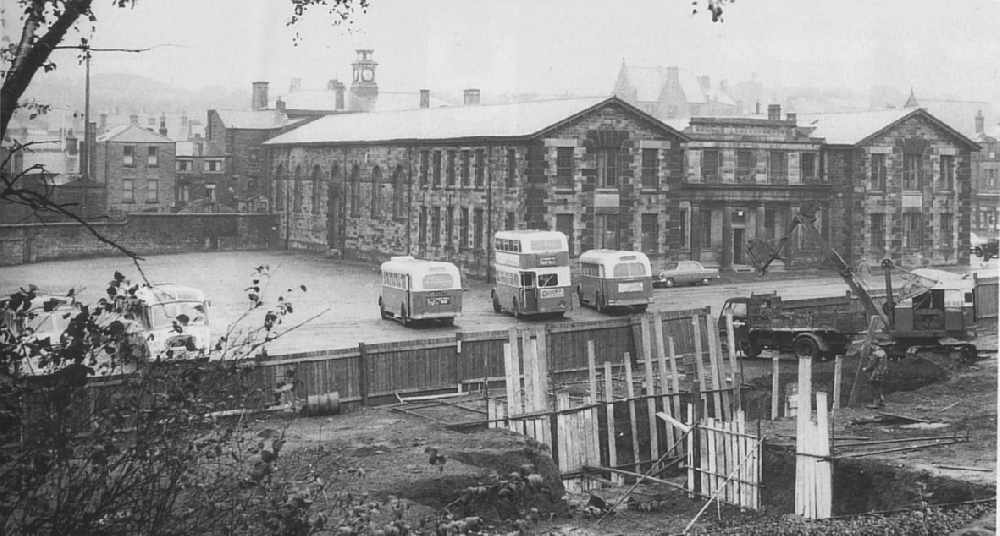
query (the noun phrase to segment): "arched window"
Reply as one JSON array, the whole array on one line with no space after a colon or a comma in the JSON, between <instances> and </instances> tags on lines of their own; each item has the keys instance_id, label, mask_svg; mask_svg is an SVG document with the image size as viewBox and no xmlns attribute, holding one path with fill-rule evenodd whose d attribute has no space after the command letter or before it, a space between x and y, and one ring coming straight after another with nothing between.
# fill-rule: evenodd
<instances>
[{"instance_id":1,"label":"arched window","mask_svg":"<svg viewBox=\"0 0 1000 536\"><path fill-rule=\"evenodd\" d=\"M274 203L273 212L284 212L286 208L285 205L285 189L284 170L280 163L275 170L274 174L274 178L272 182L274 191Z\"/></svg>"},{"instance_id":2,"label":"arched window","mask_svg":"<svg viewBox=\"0 0 1000 536\"><path fill-rule=\"evenodd\" d=\"M360 173L359 166L355 163L352 167L350 178L350 197L351 201L350 206L352 216L356 217L360 215L360 197L359 193Z\"/></svg>"},{"instance_id":3,"label":"arched window","mask_svg":"<svg viewBox=\"0 0 1000 536\"><path fill-rule=\"evenodd\" d=\"M319 214L321 205L322 181L322 172L319 165L314 165L311 178L311 212L314 214Z\"/></svg>"},{"instance_id":4,"label":"arched window","mask_svg":"<svg viewBox=\"0 0 1000 536\"><path fill-rule=\"evenodd\" d=\"M405 213L405 202L406 198L404 184L404 169L402 165L398 165L394 172L392 181L393 185L393 206L392 204L393 217L397 219L404 217Z\"/></svg>"},{"instance_id":5,"label":"arched window","mask_svg":"<svg viewBox=\"0 0 1000 536\"><path fill-rule=\"evenodd\" d=\"M375 166L372 170L371 175L371 193L370 214L372 219L377 219L380 208L380 193L382 182L382 173L379 166Z\"/></svg>"},{"instance_id":6,"label":"arched window","mask_svg":"<svg viewBox=\"0 0 1000 536\"><path fill-rule=\"evenodd\" d=\"M297 165L295 169L293 180L293 206L292 211L297 213L302 211L302 203L303 199L302 190L302 185L301 166Z\"/></svg>"}]
</instances>

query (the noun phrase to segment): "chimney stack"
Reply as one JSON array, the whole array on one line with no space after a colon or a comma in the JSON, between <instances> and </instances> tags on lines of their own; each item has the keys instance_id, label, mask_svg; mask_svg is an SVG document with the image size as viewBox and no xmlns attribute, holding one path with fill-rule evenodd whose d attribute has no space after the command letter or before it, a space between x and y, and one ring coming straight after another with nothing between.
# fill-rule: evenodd
<instances>
[{"instance_id":1,"label":"chimney stack","mask_svg":"<svg viewBox=\"0 0 1000 536\"><path fill-rule=\"evenodd\" d=\"M165 120L165 114L161 114L160 118L159 129L158 133L163 137L167 137L167 130Z\"/></svg>"},{"instance_id":2,"label":"chimney stack","mask_svg":"<svg viewBox=\"0 0 1000 536\"><path fill-rule=\"evenodd\" d=\"M670 83L679 84L679 68L676 66L667 66L667 82Z\"/></svg>"},{"instance_id":3,"label":"chimney stack","mask_svg":"<svg viewBox=\"0 0 1000 536\"><path fill-rule=\"evenodd\" d=\"M268 100L268 87L269 83L266 81L257 81L252 83L252 100L251 109L254 111L259 111L267 108Z\"/></svg>"},{"instance_id":4,"label":"chimney stack","mask_svg":"<svg viewBox=\"0 0 1000 536\"><path fill-rule=\"evenodd\" d=\"M781 119L781 108L780 104L769 104L767 110L767 120L777 121Z\"/></svg>"},{"instance_id":5,"label":"chimney stack","mask_svg":"<svg viewBox=\"0 0 1000 536\"><path fill-rule=\"evenodd\" d=\"M755 112L753 112L757 115L760 115L761 113L761 105L760 101L756 101L755 104Z\"/></svg>"},{"instance_id":6,"label":"chimney stack","mask_svg":"<svg viewBox=\"0 0 1000 536\"><path fill-rule=\"evenodd\" d=\"M286 104L284 100L280 98L277 98L275 104L275 108L279 113L284 114L286 111Z\"/></svg>"},{"instance_id":7,"label":"chimney stack","mask_svg":"<svg viewBox=\"0 0 1000 536\"><path fill-rule=\"evenodd\" d=\"M419 89L419 107L423 109L430 107L430 89Z\"/></svg>"},{"instance_id":8,"label":"chimney stack","mask_svg":"<svg viewBox=\"0 0 1000 536\"><path fill-rule=\"evenodd\" d=\"M478 89L471 88L464 90L464 105L476 105L480 104L480 90Z\"/></svg>"},{"instance_id":9,"label":"chimney stack","mask_svg":"<svg viewBox=\"0 0 1000 536\"><path fill-rule=\"evenodd\" d=\"M130 114L129 119L131 125L138 125L139 121L139 117L138 114Z\"/></svg>"},{"instance_id":10,"label":"chimney stack","mask_svg":"<svg viewBox=\"0 0 1000 536\"><path fill-rule=\"evenodd\" d=\"M328 82L328 89L334 91L334 111L343 111L345 107L345 85L338 80L335 79Z\"/></svg>"},{"instance_id":11,"label":"chimney stack","mask_svg":"<svg viewBox=\"0 0 1000 536\"><path fill-rule=\"evenodd\" d=\"M793 123L796 123L797 118L797 114L795 113L786 113L786 120Z\"/></svg>"},{"instance_id":12,"label":"chimney stack","mask_svg":"<svg viewBox=\"0 0 1000 536\"><path fill-rule=\"evenodd\" d=\"M975 132L978 134L984 134L984 116L981 108L977 113L975 117Z\"/></svg>"}]
</instances>

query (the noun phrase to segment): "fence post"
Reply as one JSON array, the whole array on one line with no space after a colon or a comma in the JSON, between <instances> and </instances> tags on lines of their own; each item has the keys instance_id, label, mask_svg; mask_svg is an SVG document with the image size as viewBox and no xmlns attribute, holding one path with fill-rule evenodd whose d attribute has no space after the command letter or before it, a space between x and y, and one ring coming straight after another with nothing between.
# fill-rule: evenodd
<instances>
[{"instance_id":1,"label":"fence post","mask_svg":"<svg viewBox=\"0 0 1000 536\"><path fill-rule=\"evenodd\" d=\"M359 389L363 406L367 406L369 393L368 387L367 358L366 344L360 341L358 345L359 359Z\"/></svg>"}]
</instances>

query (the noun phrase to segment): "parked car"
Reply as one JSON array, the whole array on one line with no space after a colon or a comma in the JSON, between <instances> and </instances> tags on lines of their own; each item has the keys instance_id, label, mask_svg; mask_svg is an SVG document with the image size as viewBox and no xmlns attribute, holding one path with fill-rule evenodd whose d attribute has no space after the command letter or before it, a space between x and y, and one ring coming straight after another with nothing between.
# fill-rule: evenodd
<instances>
[{"instance_id":1,"label":"parked car","mask_svg":"<svg viewBox=\"0 0 1000 536\"><path fill-rule=\"evenodd\" d=\"M664 287L668 288L684 284L708 284L711 280L719 278L719 273L717 268L705 268L700 262L694 261L681 261L669 263L653 280L654 287L660 288Z\"/></svg>"}]
</instances>

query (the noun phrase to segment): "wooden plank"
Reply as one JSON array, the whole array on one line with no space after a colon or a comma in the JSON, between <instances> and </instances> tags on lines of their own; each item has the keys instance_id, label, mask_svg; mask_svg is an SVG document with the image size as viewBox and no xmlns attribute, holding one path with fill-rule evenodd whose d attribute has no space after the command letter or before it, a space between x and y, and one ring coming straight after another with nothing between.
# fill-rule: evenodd
<instances>
[{"instance_id":1,"label":"wooden plank","mask_svg":"<svg viewBox=\"0 0 1000 536\"><path fill-rule=\"evenodd\" d=\"M690 432L687 435L687 488L689 492L689 497L694 497L696 489L695 474L695 470L697 462L697 458L694 447L694 442L696 430L691 429L695 426L694 419L694 410L692 404L687 404L687 419Z\"/></svg>"},{"instance_id":2,"label":"wooden plank","mask_svg":"<svg viewBox=\"0 0 1000 536\"><path fill-rule=\"evenodd\" d=\"M613 387L612 364L608 361L604 361L604 397L606 404L605 408L607 425L606 424L608 457L608 466L615 467L619 464L618 459L616 445L616 431L613 402ZM623 484L623 477L620 475L612 474L611 478L614 483Z\"/></svg>"},{"instance_id":3,"label":"wooden plank","mask_svg":"<svg viewBox=\"0 0 1000 536\"><path fill-rule=\"evenodd\" d=\"M816 482L818 503L816 513L817 518L822 519L830 518L832 511L832 471L831 462L827 460L816 460L817 474ZM823 392L816 392L817 417L815 437L817 441L815 454L822 456L830 456L829 433L828 406L827 393Z\"/></svg>"},{"instance_id":4,"label":"wooden plank","mask_svg":"<svg viewBox=\"0 0 1000 536\"><path fill-rule=\"evenodd\" d=\"M588 378L589 381L588 386L589 393L596 401L598 397L596 362L596 354L593 340L588 340L587 343Z\"/></svg>"},{"instance_id":5,"label":"wooden plank","mask_svg":"<svg viewBox=\"0 0 1000 536\"><path fill-rule=\"evenodd\" d=\"M570 432L568 424L569 414L560 413L556 416L558 429L557 453L558 467L561 473L568 473L572 462L570 450L570 440L569 436ZM556 395L556 410L563 410L568 409L569 405L569 394L566 392L558 392Z\"/></svg>"},{"instance_id":6,"label":"wooden plank","mask_svg":"<svg viewBox=\"0 0 1000 536\"><path fill-rule=\"evenodd\" d=\"M646 389L645 394L655 394L655 389L653 367L653 356L651 340L651 331L648 320L652 320L652 315L644 315L640 317L642 332L642 343L644 355L644 364ZM647 418L648 426L650 459L655 460L659 458L659 449L658 426L656 415L656 402L655 398L647 398Z\"/></svg>"},{"instance_id":7,"label":"wooden plank","mask_svg":"<svg viewBox=\"0 0 1000 536\"><path fill-rule=\"evenodd\" d=\"M653 334L655 346L659 377L659 393L665 395L669 393L667 368L667 359L663 336L662 321L659 312L653 314ZM666 442L666 447L664 451L676 452L674 444L677 440L672 426L665 422L663 426L664 430L664 438ZM673 411L671 404L670 397L664 395L660 400L663 412L672 416L677 415Z\"/></svg>"},{"instance_id":8,"label":"wooden plank","mask_svg":"<svg viewBox=\"0 0 1000 536\"><path fill-rule=\"evenodd\" d=\"M675 394L671 398L671 404L673 411L673 415L678 418L682 417L680 394L680 384L675 352L675 346L673 337L667 337L668 358L670 367L671 381L671 392ZM683 444L678 447L680 451L684 450Z\"/></svg>"},{"instance_id":9,"label":"wooden plank","mask_svg":"<svg viewBox=\"0 0 1000 536\"><path fill-rule=\"evenodd\" d=\"M639 450L636 407L634 387L630 356L628 352L625 353L625 372L626 392L630 425L633 460L635 463L635 472L642 472L638 462L640 459Z\"/></svg>"},{"instance_id":10,"label":"wooden plank","mask_svg":"<svg viewBox=\"0 0 1000 536\"><path fill-rule=\"evenodd\" d=\"M533 340L529 331L518 331L518 338L520 340L521 368L523 376L523 393L524 409L525 413L532 413L540 410L536 397L537 391L535 385L537 374L537 351Z\"/></svg>"},{"instance_id":11,"label":"wooden plank","mask_svg":"<svg viewBox=\"0 0 1000 536\"><path fill-rule=\"evenodd\" d=\"M742 409L742 384L743 380L742 369L742 365L739 361L737 355L737 350L735 346L735 332L733 324L733 315L727 312L726 319L726 330L728 354L734 389L734 402L737 410Z\"/></svg>"},{"instance_id":12,"label":"wooden plank","mask_svg":"<svg viewBox=\"0 0 1000 536\"><path fill-rule=\"evenodd\" d=\"M511 328L510 331L509 343L511 360L507 374L508 382L514 385L513 397L508 402L510 414L514 416L526 413L524 405L524 396L522 388L521 353L519 331L515 328Z\"/></svg>"},{"instance_id":13,"label":"wooden plank","mask_svg":"<svg viewBox=\"0 0 1000 536\"><path fill-rule=\"evenodd\" d=\"M358 343L359 365L359 373L358 377L359 381L358 385L363 407L368 405L369 390L368 369L368 363L366 347L365 343Z\"/></svg>"},{"instance_id":14,"label":"wooden plank","mask_svg":"<svg viewBox=\"0 0 1000 536\"><path fill-rule=\"evenodd\" d=\"M589 461L595 464L601 463L600 450L600 439L598 413L597 407L593 407L587 411L588 413L590 432L590 454ZM596 394L588 398L588 402L595 403L597 399Z\"/></svg>"},{"instance_id":15,"label":"wooden plank","mask_svg":"<svg viewBox=\"0 0 1000 536\"><path fill-rule=\"evenodd\" d=\"M705 377L704 364L702 360L702 347L700 323L700 317L695 317L691 318L695 349L694 361L697 379L698 392L703 393L707 390L706 380ZM705 395L701 394L699 398L706 400Z\"/></svg>"},{"instance_id":16,"label":"wooden plank","mask_svg":"<svg viewBox=\"0 0 1000 536\"><path fill-rule=\"evenodd\" d=\"M837 355L835 358L833 383L833 410L840 409L842 386L842 378L843 356Z\"/></svg>"},{"instance_id":17,"label":"wooden plank","mask_svg":"<svg viewBox=\"0 0 1000 536\"><path fill-rule=\"evenodd\" d=\"M776 352L772 357L772 384L771 388L772 392L771 403L771 420L775 420L779 418L780 386L780 362L778 354Z\"/></svg>"},{"instance_id":18,"label":"wooden plank","mask_svg":"<svg viewBox=\"0 0 1000 536\"><path fill-rule=\"evenodd\" d=\"M538 331L536 339L537 343L537 368L536 388L538 391L538 398L542 408L546 409L550 408L549 399L549 362L548 339L545 328Z\"/></svg>"},{"instance_id":19,"label":"wooden plank","mask_svg":"<svg viewBox=\"0 0 1000 536\"><path fill-rule=\"evenodd\" d=\"M718 392L719 389L723 388L722 375L722 371L719 361L718 336L718 330L715 325L715 318L710 315L706 317L706 332L708 347L710 366L710 378L712 390L718 391L712 394L715 407L714 414L716 419L723 420L728 420L730 417L728 409L728 400L724 393Z\"/></svg>"},{"instance_id":20,"label":"wooden plank","mask_svg":"<svg viewBox=\"0 0 1000 536\"><path fill-rule=\"evenodd\" d=\"M664 420L668 427L675 427L680 429L684 433L690 433L690 427L679 421L670 415L664 412L659 412L656 414L660 419Z\"/></svg>"}]
</instances>

